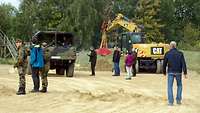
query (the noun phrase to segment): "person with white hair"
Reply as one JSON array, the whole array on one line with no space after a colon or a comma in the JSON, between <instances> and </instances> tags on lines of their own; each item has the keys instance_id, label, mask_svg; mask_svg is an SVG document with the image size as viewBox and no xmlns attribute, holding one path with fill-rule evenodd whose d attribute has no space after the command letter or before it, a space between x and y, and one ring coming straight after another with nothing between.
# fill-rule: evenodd
<instances>
[{"instance_id":1,"label":"person with white hair","mask_svg":"<svg viewBox=\"0 0 200 113\"><path fill-rule=\"evenodd\" d=\"M173 91L173 86L174 78L176 79L177 83L177 91L176 102L179 106L181 104L182 96L182 70L184 73L186 79L187 77L187 69L185 59L183 53L176 48L176 43L175 41L171 41L170 44L170 51L167 52L164 57L163 68L163 73L166 77L166 67L168 67L168 71L167 69L168 75L168 90L167 88L168 96L168 105L171 106L172 106L174 102Z\"/></svg>"},{"instance_id":2,"label":"person with white hair","mask_svg":"<svg viewBox=\"0 0 200 113\"><path fill-rule=\"evenodd\" d=\"M176 42L175 41L171 41L170 44L171 49L172 48L176 48Z\"/></svg>"}]
</instances>

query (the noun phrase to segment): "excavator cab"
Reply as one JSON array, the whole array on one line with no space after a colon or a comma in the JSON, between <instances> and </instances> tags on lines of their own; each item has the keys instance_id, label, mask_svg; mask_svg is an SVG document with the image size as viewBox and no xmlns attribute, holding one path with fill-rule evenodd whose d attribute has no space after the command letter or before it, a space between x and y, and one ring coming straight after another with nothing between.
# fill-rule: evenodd
<instances>
[{"instance_id":1,"label":"excavator cab","mask_svg":"<svg viewBox=\"0 0 200 113\"><path fill-rule=\"evenodd\" d=\"M118 40L118 44L122 51L125 52L128 50L131 50L133 46L133 44L140 44L145 43L145 36L143 35L146 35L142 32L126 32L121 34L120 35L120 36Z\"/></svg>"}]
</instances>

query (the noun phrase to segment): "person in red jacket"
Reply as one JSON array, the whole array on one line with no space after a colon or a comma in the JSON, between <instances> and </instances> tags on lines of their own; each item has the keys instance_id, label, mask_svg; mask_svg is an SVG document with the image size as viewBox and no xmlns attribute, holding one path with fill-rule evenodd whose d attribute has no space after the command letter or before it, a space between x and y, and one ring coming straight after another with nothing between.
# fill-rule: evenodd
<instances>
[{"instance_id":1,"label":"person in red jacket","mask_svg":"<svg viewBox=\"0 0 200 113\"><path fill-rule=\"evenodd\" d=\"M127 73L126 80L131 80L132 74L132 66L135 59L134 58L131 51L129 51L127 57L126 55L125 64Z\"/></svg>"}]
</instances>

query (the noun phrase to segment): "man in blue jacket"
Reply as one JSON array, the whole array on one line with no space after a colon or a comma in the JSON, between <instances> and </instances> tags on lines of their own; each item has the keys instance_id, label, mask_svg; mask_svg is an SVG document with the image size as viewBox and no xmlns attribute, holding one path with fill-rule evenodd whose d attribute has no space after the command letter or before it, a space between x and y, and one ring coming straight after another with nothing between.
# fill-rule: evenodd
<instances>
[{"instance_id":1,"label":"man in blue jacket","mask_svg":"<svg viewBox=\"0 0 200 113\"><path fill-rule=\"evenodd\" d=\"M170 44L170 51L169 51L165 54L163 66L163 74L166 75L166 67L168 67L168 105L172 106L174 102L173 93L173 86L174 78L176 79L177 83L177 93L176 100L177 104L181 105L182 95L182 72L184 72L184 75L186 79L187 77L187 69L184 56L182 52L178 51L176 48L176 42L174 41L173 40Z\"/></svg>"},{"instance_id":2,"label":"man in blue jacket","mask_svg":"<svg viewBox=\"0 0 200 113\"><path fill-rule=\"evenodd\" d=\"M39 92L40 82L39 74L41 71L41 70L44 66L43 51L41 47L38 42L37 38L35 36L32 40L33 45L30 49L30 61L32 72L32 76L34 87L32 91L30 92Z\"/></svg>"},{"instance_id":3,"label":"man in blue jacket","mask_svg":"<svg viewBox=\"0 0 200 113\"><path fill-rule=\"evenodd\" d=\"M118 47L114 47L113 60L112 60L114 64L114 75L112 76L120 76L120 67L119 66L121 54L119 48Z\"/></svg>"}]
</instances>

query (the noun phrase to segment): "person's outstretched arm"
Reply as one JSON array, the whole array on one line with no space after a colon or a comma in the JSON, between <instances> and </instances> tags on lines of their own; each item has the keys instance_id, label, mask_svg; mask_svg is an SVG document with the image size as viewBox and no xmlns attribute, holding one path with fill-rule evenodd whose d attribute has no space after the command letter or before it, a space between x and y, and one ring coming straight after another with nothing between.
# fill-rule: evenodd
<instances>
[{"instance_id":1,"label":"person's outstretched arm","mask_svg":"<svg viewBox=\"0 0 200 113\"><path fill-rule=\"evenodd\" d=\"M168 60L167 56L167 52L164 57L163 68L163 74L166 75L166 69Z\"/></svg>"},{"instance_id":2,"label":"person's outstretched arm","mask_svg":"<svg viewBox=\"0 0 200 113\"><path fill-rule=\"evenodd\" d=\"M187 68L185 60L183 53L182 54L181 61L184 74L185 75L187 75Z\"/></svg>"}]
</instances>

